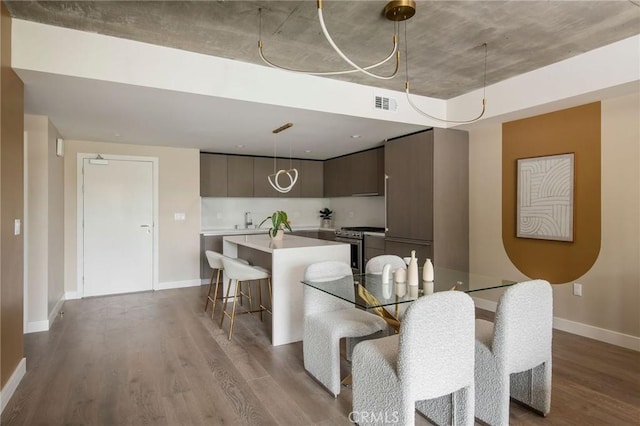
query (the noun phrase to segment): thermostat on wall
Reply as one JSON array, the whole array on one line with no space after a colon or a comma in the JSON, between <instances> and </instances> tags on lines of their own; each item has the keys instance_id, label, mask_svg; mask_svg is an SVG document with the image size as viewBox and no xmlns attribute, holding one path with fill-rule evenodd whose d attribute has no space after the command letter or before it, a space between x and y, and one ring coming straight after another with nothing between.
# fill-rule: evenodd
<instances>
[{"instance_id":1,"label":"thermostat on wall","mask_svg":"<svg viewBox=\"0 0 640 426\"><path fill-rule=\"evenodd\" d=\"M56 155L59 157L63 157L64 155L64 139L62 138L57 138L56 141Z\"/></svg>"}]
</instances>

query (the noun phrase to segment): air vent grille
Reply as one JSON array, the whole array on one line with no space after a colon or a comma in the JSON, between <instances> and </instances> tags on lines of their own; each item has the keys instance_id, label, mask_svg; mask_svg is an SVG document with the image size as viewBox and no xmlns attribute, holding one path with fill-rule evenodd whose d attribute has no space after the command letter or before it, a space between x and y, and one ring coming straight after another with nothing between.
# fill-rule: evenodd
<instances>
[{"instance_id":1,"label":"air vent grille","mask_svg":"<svg viewBox=\"0 0 640 426\"><path fill-rule=\"evenodd\" d=\"M397 111L397 103L396 99L384 96L378 95L374 95L374 109L378 110L387 111Z\"/></svg>"}]
</instances>

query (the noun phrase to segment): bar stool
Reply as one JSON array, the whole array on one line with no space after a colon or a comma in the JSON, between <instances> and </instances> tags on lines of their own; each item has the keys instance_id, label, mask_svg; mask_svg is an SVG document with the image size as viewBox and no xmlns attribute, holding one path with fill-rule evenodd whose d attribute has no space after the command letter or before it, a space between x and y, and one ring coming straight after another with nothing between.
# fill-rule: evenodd
<instances>
[{"instance_id":1,"label":"bar stool","mask_svg":"<svg viewBox=\"0 0 640 426\"><path fill-rule=\"evenodd\" d=\"M209 265L212 270L212 274L206 299L204 310L206 312L208 307L208 303L212 302L212 311L211 318L214 318L215 307L220 281L220 275L224 268L222 261L226 256L215 251L207 250L205 253ZM210 295L213 288L214 275L216 279L213 297ZM247 260L237 259L241 263L248 264ZM220 299L223 303L227 300L223 295Z\"/></svg>"},{"instance_id":2,"label":"bar stool","mask_svg":"<svg viewBox=\"0 0 640 426\"><path fill-rule=\"evenodd\" d=\"M231 340L235 320L237 299L243 297L249 298L249 310L237 313L238 314L252 313L259 312L261 321L263 321L262 313L266 311L270 313L272 311L262 304L262 295L260 283L261 280L267 280L269 292L269 299L271 304L271 275L266 269L248 265L236 259L223 257L222 260L224 270L229 280L225 301L233 297L233 303L231 313L227 312L225 303L220 324L222 328L225 316L229 317L231 322L229 332L228 339ZM251 281L258 281L258 309L253 311L253 306L251 292ZM249 282L248 293L245 293L242 289L242 282ZM231 285L233 280L237 281L233 295L231 295Z\"/></svg>"}]
</instances>

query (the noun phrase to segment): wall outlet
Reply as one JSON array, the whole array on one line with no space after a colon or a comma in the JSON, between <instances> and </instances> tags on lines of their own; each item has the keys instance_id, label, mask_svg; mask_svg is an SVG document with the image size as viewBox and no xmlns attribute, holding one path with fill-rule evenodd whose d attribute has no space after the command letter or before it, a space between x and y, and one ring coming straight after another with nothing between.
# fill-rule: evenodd
<instances>
[{"instance_id":1,"label":"wall outlet","mask_svg":"<svg viewBox=\"0 0 640 426\"><path fill-rule=\"evenodd\" d=\"M574 283L573 286L573 295L576 296L582 296L582 284L578 283Z\"/></svg>"}]
</instances>

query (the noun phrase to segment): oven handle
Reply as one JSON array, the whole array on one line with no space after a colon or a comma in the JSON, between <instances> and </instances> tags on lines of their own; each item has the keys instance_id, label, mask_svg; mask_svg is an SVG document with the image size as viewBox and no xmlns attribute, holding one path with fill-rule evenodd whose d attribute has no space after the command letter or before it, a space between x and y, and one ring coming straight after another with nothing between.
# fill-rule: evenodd
<instances>
[{"instance_id":1,"label":"oven handle","mask_svg":"<svg viewBox=\"0 0 640 426\"><path fill-rule=\"evenodd\" d=\"M336 237L334 241L346 243L359 246L362 244L362 240L355 238Z\"/></svg>"}]
</instances>

